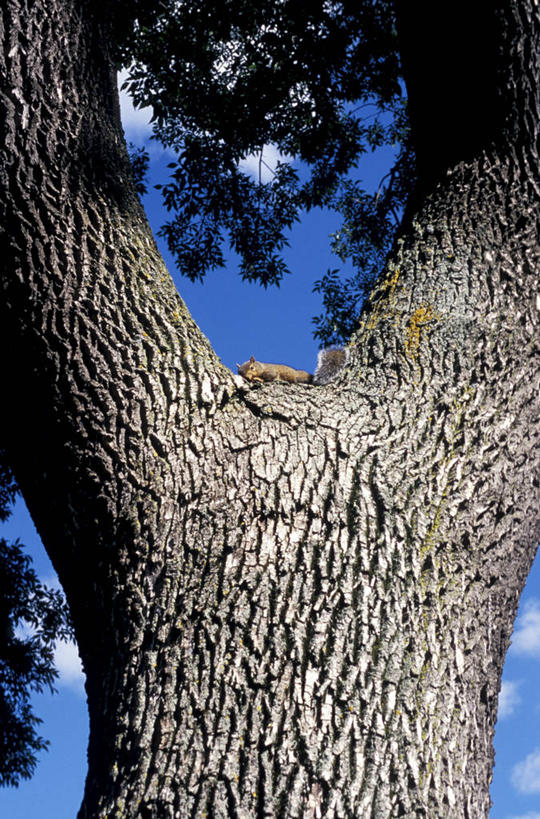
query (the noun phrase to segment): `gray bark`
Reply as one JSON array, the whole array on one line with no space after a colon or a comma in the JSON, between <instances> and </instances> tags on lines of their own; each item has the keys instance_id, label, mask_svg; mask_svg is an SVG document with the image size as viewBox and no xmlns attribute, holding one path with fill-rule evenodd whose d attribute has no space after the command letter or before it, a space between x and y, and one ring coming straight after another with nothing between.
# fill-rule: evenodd
<instances>
[{"instance_id":1,"label":"gray bark","mask_svg":"<svg viewBox=\"0 0 540 819\"><path fill-rule=\"evenodd\" d=\"M5 126L0 182L3 265L0 301L3 371L10 400L4 408L5 440L26 500L69 598L87 678L90 718L89 773L80 817L446 817L480 817L488 815L493 733L502 666L518 602L539 538L537 478L538 455L537 284L539 200L538 129L538 4L519 0L504 6L501 129L470 156L430 167L388 267L372 294L351 347L351 363L337 382L327 387L276 384L241 388L194 324L163 265L130 184L105 25L84 6L59 0L7 1L1 11L1 104Z\"/></svg>"}]
</instances>

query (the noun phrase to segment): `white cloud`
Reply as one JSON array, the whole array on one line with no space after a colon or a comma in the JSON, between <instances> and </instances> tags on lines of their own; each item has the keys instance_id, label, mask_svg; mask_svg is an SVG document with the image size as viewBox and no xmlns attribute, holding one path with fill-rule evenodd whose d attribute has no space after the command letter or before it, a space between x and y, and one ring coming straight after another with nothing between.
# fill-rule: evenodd
<instances>
[{"instance_id":1,"label":"white cloud","mask_svg":"<svg viewBox=\"0 0 540 819\"><path fill-rule=\"evenodd\" d=\"M80 660L76 643L72 641L64 641L58 640L55 645L54 654L54 663L59 675L55 682L55 686L70 688L79 694L84 695L84 683L85 677ZM40 579L41 584L59 590L63 592L60 582L56 574L54 574Z\"/></svg>"},{"instance_id":2,"label":"white cloud","mask_svg":"<svg viewBox=\"0 0 540 819\"><path fill-rule=\"evenodd\" d=\"M532 752L522 761L518 763L513 767L511 777L513 785L520 793L529 794L540 793L540 747Z\"/></svg>"},{"instance_id":3,"label":"white cloud","mask_svg":"<svg viewBox=\"0 0 540 819\"><path fill-rule=\"evenodd\" d=\"M128 76L128 71L124 70L119 73L117 78L120 98L121 117L127 141L130 140L140 146L149 138L152 132L152 127L149 123L152 116L152 108L148 107L142 108L135 108L131 98L126 90L122 90L121 86Z\"/></svg>"},{"instance_id":4,"label":"white cloud","mask_svg":"<svg viewBox=\"0 0 540 819\"><path fill-rule=\"evenodd\" d=\"M540 658L540 602L535 599L531 599L525 604L523 612L518 619L512 639L511 650L516 653Z\"/></svg>"},{"instance_id":5,"label":"white cloud","mask_svg":"<svg viewBox=\"0 0 540 819\"><path fill-rule=\"evenodd\" d=\"M59 686L68 687L76 691L77 693L84 694L84 673L76 644L73 642L58 641L55 646L54 659L55 665L59 673L59 676L56 682Z\"/></svg>"},{"instance_id":6,"label":"white cloud","mask_svg":"<svg viewBox=\"0 0 540 819\"><path fill-rule=\"evenodd\" d=\"M80 660L76 643L63 641L57 641L54 650L54 663L59 675L53 683L56 686L70 688L79 694L84 695L84 685L85 677ZM35 628L26 622L22 620L15 629L15 635L18 639L25 640L32 636L35 632Z\"/></svg>"},{"instance_id":7,"label":"white cloud","mask_svg":"<svg viewBox=\"0 0 540 819\"><path fill-rule=\"evenodd\" d=\"M19 621L14 630L14 635L16 639L21 640L26 640L34 635L35 631L35 628L25 621Z\"/></svg>"},{"instance_id":8,"label":"white cloud","mask_svg":"<svg viewBox=\"0 0 540 819\"><path fill-rule=\"evenodd\" d=\"M526 814L522 814L518 816L512 816L508 818L510 819L540 819L540 813L536 812L533 811Z\"/></svg>"},{"instance_id":9,"label":"white cloud","mask_svg":"<svg viewBox=\"0 0 540 819\"><path fill-rule=\"evenodd\" d=\"M240 160L239 165L240 170L248 174L258 181L265 183L272 180L278 161L283 163L291 160L291 157L280 153L274 145L269 144L264 146L261 153L254 154L250 154Z\"/></svg>"},{"instance_id":10,"label":"white cloud","mask_svg":"<svg viewBox=\"0 0 540 819\"><path fill-rule=\"evenodd\" d=\"M521 699L518 692L519 682L502 681L502 684L498 704L498 718L501 719L506 717L513 713L517 705L520 703Z\"/></svg>"}]
</instances>

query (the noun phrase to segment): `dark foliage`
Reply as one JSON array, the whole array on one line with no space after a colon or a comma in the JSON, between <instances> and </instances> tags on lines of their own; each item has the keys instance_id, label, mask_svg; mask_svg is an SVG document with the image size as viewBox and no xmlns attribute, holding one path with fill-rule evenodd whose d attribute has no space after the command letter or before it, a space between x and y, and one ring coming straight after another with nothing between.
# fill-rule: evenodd
<instances>
[{"instance_id":1,"label":"dark foliage","mask_svg":"<svg viewBox=\"0 0 540 819\"><path fill-rule=\"evenodd\" d=\"M144 195L147 191L146 177L150 160L148 152L143 148L139 148L130 142L128 146L130 163L131 163L132 172L136 190L140 195Z\"/></svg>"},{"instance_id":2,"label":"dark foliage","mask_svg":"<svg viewBox=\"0 0 540 819\"><path fill-rule=\"evenodd\" d=\"M4 522L9 517L10 511L10 507L14 502L17 492L17 488L15 480L6 460L4 452L0 449L0 522Z\"/></svg>"},{"instance_id":3,"label":"dark foliage","mask_svg":"<svg viewBox=\"0 0 540 819\"><path fill-rule=\"evenodd\" d=\"M154 136L177 153L169 181L160 188L172 219L161 229L182 273L194 280L203 278L206 270L224 265L224 240L239 254L241 277L267 285L279 283L287 269L280 254L287 242L287 232L304 211L321 205L342 211L345 224L332 244L340 259L351 258L360 273L338 290L339 277L323 277L315 287L323 293L327 316L317 320L317 334L323 342L348 336L355 317L343 325L340 301L356 292L359 302L394 237L402 202L400 192L412 184L411 158L406 139L408 125L402 96L392 2L388 0L331 3L264 0L249 3L242 0L145 3L133 4L129 24L123 16L119 25L119 62L130 67L126 85L138 105L154 107ZM348 177L362 154L388 143L396 146L397 162L377 197L371 197ZM259 158L259 177L249 177L238 165L249 154ZM271 144L283 160L270 169L265 161Z\"/></svg>"},{"instance_id":4,"label":"dark foliage","mask_svg":"<svg viewBox=\"0 0 540 819\"><path fill-rule=\"evenodd\" d=\"M330 270L319 280L315 282L314 291L321 293L325 312L313 318L316 329L314 334L323 347L342 342L351 336L355 328L362 303L377 277L392 246L405 204L414 181L413 152L402 146L393 167L375 194L367 193L358 181L346 180L341 185L335 208L343 215L343 226L332 235L332 250L342 262L351 261L356 273L345 279L339 274L339 269Z\"/></svg>"},{"instance_id":5,"label":"dark foliage","mask_svg":"<svg viewBox=\"0 0 540 819\"><path fill-rule=\"evenodd\" d=\"M22 545L18 542L10 544L0 538L0 786L17 786L21 779L31 777L37 763L37 753L48 746L48 742L38 735L36 728L41 721L33 712L30 702L31 694L48 688L53 690L53 683L57 675L53 660L54 642L59 639L72 639L72 634L67 607L61 592L42 585L30 565L30 557L24 554ZM4 453L0 451L0 519L5 520L9 514L9 504L13 502L16 491L14 479L5 460Z\"/></svg>"}]
</instances>

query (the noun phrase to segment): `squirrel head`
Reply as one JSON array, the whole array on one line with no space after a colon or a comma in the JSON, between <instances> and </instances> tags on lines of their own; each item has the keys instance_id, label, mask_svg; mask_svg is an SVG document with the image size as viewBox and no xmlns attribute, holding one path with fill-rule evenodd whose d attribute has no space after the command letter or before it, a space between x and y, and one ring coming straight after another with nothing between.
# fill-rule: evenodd
<instances>
[{"instance_id":1,"label":"squirrel head","mask_svg":"<svg viewBox=\"0 0 540 819\"><path fill-rule=\"evenodd\" d=\"M240 365L237 362L238 373L248 381L252 380L255 375L258 375L257 363L253 355L249 360Z\"/></svg>"}]
</instances>

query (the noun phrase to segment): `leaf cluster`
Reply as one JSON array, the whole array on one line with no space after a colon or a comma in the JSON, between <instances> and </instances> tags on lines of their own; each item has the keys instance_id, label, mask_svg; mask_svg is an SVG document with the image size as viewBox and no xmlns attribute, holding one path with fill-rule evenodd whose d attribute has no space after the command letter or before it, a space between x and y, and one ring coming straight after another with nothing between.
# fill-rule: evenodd
<instances>
[{"instance_id":1,"label":"leaf cluster","mask_svg":"<svg viewBox=\"0 0 540 819\"><path fill-rule=\"evenodd\" d=\"M125 86L139 105L154 108L154 137L177 154L168 183L160 187L171 218L162 230L180 271L193 280L203 278L206 270L224 265L223 247L225 239L239 255L242 278L276 285L288 271L281 256L289 230L304 211L314 207L342 208L347 226L333 245L342 259L349 250L354 260L366 257L366 240L358 247L348 220L364 210L350 203L360 198L367 205L358 181L354 198L346 183L361 154L403 138L406 127L392 0L335 1L273 0L195 0L163 0L158 4L140 0L130 7L130 23L118 27L118 61L130 69ZM371 235L390 230L385 212L377 202L371 209L370 221L378 217L382 226ZM259 174L252 178L242 170L241 160L248 156L259 157ZM265 164L269 145L282 157L275 168ZM381 250L381 242L369 256L371 262ZM396 188L387 187L386 196L391 199Z\"/></svg>"},{"instance_id":2,"label":"leaf cluster","mask_svg":"<svg viewBox=\"0 0 540 819\"><path fill-rule=\"evenodd\" d=\"M147 187L146 180L150 158L148 152L143 148L139 148L131 142L127 145L135 189L139 195L144 195L147 191Z\"/></svg>"},{"instance_id":3,"label":"leaf cluster","mask_svg":"<svg viewBox=\"0 0 540 819\"><path fill-rule=\"evenodd\" d=\"M30 702L31 694L48 688L54 690L53 685L57 672L54 666L54 642L59 639L72 639L72 633L67 606L61 592L43 585L30 565L31 560L18 541L10 545L3 537L0 541L0 726L0 786L17 786L22 778L30 778L37 763L37 753L49 745L37 732L36 727L41 721L33 712ZM0 450L0 520L5 520L9 514L9 506L15 498L16 484L3 454Z\"/></svg>"},{"instance_id":4,"label":"leaf cluster","mask_svg":"<svg viewBox=\"0 0 540 819\"><path fill-rule=\"evenodd\" d=\"M331 236L332 250L343 263L350 259L355 272L348 278L341 277L338 269L328 270L324 276L315 282L314 291L322 294L324 312L313 318L316 329L314 334L320 341L322 347L341 343L350 337L354 331L362 304L375 281L392 247L406 202L415 180L415 173L413 152L408 148L404 134L403 143L392 169L382 181L376 193L367 193L358 180L343 180L335 206L343 217L343 226Z\"/></svg>"}]
</instances>

